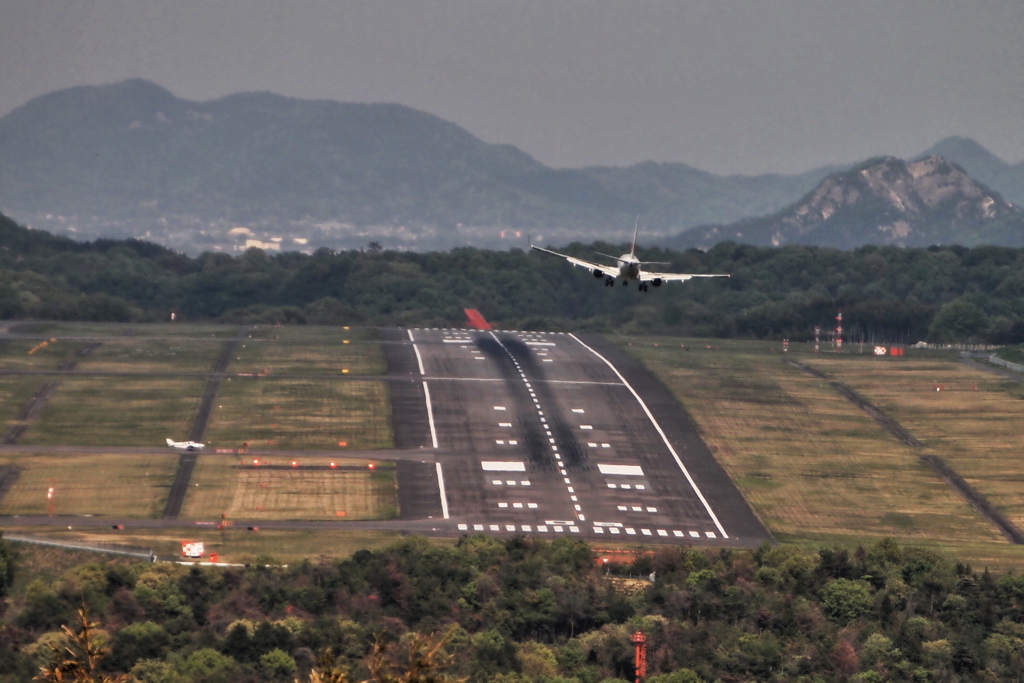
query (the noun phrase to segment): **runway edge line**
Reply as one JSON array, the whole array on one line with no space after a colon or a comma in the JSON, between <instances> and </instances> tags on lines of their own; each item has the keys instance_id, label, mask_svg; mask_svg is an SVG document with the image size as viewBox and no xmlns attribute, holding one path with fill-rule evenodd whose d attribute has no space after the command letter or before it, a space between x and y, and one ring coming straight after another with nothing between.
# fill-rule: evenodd
<instances>
[{"instance_id":1,"label":"runway edge line","mask_svg":"<svg viewBox=\"0 0 1024 683\"><path fill-rule=\"evenodd\" d=\"M682 472L705 508L707 512L724 538L728 539L729 535L725 530L706 499L680 458L656 419L640 396L619 371L609 360L581 340L573 332L568 335L606 364L622 382L638 402L642 409L649 419Z\"/></svg>"}]
</instances>

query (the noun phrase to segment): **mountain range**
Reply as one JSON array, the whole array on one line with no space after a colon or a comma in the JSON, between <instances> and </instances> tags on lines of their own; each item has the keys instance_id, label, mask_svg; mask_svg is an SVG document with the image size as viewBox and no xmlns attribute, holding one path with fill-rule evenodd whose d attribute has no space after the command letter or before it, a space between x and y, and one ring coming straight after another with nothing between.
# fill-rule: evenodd
<instances>
[{"instance_id":1,"label":"mountain range","mask_svg":"<svg viewBox=\"0 0 1024 683\"><path fill-rule=\"evenodd\" d=\"M797 175L719 176L683 164L647 162L627 167L549 168L513 146L485 143L455 124L405 106L294 99L268 93L241 93L206 102L185 101L153 83L136 79L110 85L70 88L43 95L0 118L0 210L26 224L78 238L141 237L189 252L258 246L269 249L351 248L375 241L389 247L427 249L465 245L501 247L524 245L526 232L547 243L624 239L635 214L642 214L646 243L666 242L682 232L734 225L752 216L778 216L845 167L832 166ZM971 140L950 137L925 154L944 156L1014 202L1024 203L1024 164L1008 165Z\"/></svg>"}]
</instances>

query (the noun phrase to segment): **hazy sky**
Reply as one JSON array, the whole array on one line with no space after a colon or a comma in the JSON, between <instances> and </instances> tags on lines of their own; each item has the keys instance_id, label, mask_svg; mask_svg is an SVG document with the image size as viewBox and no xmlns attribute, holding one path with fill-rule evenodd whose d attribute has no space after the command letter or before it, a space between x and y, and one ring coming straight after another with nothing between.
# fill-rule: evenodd
<instances>
[{"instance_id":1,"label":"hazy sky","mask_svg":"<svg viewBox=\"0 0 1024 683\"><path fill-rule=\"evenodd\" d=\"M675 0L671 2L584 0L425 0L348 2L343 0L0 0L0 116L40 94L72 85L108 83L132 77L148 78L187 99L204 100L244 90L266 90L297 97L406 104L456 122L486 141L511 143L552 166L623 165L649 159L684 162L717 173L795 172L830 163L854 162L876 154L914 155L948 135L971 136L1008 162L1024 160L1024 0Z\"/></svg>"}]
</instances>

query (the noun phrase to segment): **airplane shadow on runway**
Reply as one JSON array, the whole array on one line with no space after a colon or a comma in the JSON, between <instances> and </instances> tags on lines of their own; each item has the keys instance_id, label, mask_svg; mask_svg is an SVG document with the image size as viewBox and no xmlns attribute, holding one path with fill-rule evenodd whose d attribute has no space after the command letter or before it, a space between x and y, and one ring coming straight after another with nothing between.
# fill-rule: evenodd
<instances>
[{"instance_id":1,"label":"airplane shadow on runway","mask_svg":"<svg viewBox=\"0 0 1024 683\"><path fill-rule=\"evenodd\" d=\"M530 348L520 340L511 336L502 336L500 345L493 337L479 337L475 342L477 347L494 361L507 385L510 394L514 399L519 419L516 425L519 437L526 447L532 465L540 469L554 469L556 464L544 433L544 426L540 421L528 390L511 357L519 363L544 411L547 422L564 463L570 470L585 470L591 467L588 456L575 437L561 410L559 401L546 381L546 374Z\"/></svg>"}]
</instances>

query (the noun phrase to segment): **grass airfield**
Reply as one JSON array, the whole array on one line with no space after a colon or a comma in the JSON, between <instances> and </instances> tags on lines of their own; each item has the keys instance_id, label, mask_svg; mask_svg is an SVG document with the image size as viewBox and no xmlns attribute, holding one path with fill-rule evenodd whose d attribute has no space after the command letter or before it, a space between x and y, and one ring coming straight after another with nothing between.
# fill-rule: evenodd
<instances>
[{"instance_id":1,"label":"grass airfield","mask_svg":"<svg viewBox=\"0 0 1024 683\"><path fill-rule=\"evenodd\" d=\"M17 478L0 499L0 514L12 516L3 528L17 530L17 516L54 514L109 517L126 520L160 518L178 467L179 452L165 447L164 439L186 440L199 412L203 395L217 363L240 330L238 326L26 323L14 331L34 338L0 339L0 430L6 435L15 426L27 427L16 439L17 448L0 449L0 473L18 470ZM179 518L185 527L197 520L287 520L390 519L398 514L394 467L338 469L250 470L240 456L215 451L247 448L250 458L266 450L337 452L341 464L347 451L389 448L392 444L388 383L365 378L386 372L386 362L374 330L247 327L220 383L203 438L208 447L199 455ZM97 537L134 546L162 535L155 530L103 531L69 531L78 540ZM249 555L273 533L244 536L228 553ZM304 554L328 547L307 539L321 532L295 532L307 542L282 545ZM45 386L51 387L27 421L23 413ZM165 544L182 535L180 529L163 540Z\"/></svg>"},{"instance_id":2,"label":"grass airfield","mask_svg":"<svg viewBox=\"0 0 1024 683\"><path fill-rule=\"evenodd\" d=\"M674 339L631 339L623 337L614 339L653 370L670 387L697 422L707 443L778 541L812 547L834 544L849 547L893 537L906 544L928 547L979 566L998 568L1019 567L1024 561L1024 548L1013 544L919 459L919 454L938 454L1018 525L1024 522L1018 501L1024 490L1024 467L1009 457L1024 426L1024 386L958 363L956 353L910 351L906 357L878 357L854 347L843 354L811 353L809 346L794 343L785 355L777 342ZM792 358L850 385L897 420L925 445L924 449L904 445L827 383L783 362Z\"/></svg>"},{"instance_id":3,"label":"grass airfield","mask_svg":"<svg viewBox=\"0 0 1024 683\"><path fill-rule=\"evenodd\" d=\"M673 391L697 422L707 443L777 540L808 547L869 544L887 536L997 570L1024 566L1024 548L1011 544L955 491L920 461L919 454L938 454L1017 525L1024 528L1024 466L1014 452L1024 427L1024 385L960 364L952 353L910 351L904 358L878 358L853 346L847 354L811 354L807 345L794 343L785 357L778 342L766 342L613 336L612 340L646 364ZM178 463L178 452L161 449L164 438L186 439L214 366L240 330L238 326L27 323L14 331L34 338L0 339L0 430L27 423L16 450L0 450L0 468L17 468L20 475L0 501L2 515L43 515L48 511L47 489L55 488L54 513L154 519L161 515ZM387 371L375 329L263 326L247 329L229 362L205 431L206 450L198 458L180 516L183 528L197 520L361 520L394 518L398 512L394 469L284 469L291 459L277 455L263 461L283 469L252 469L245 466L263 451L292 451L301 463L305 453L392 448L389 384L372 378ZM7 530L93 542L124 543L171 555L180 539L202 537L229 563L270 554L285 562L320 555L342 556L362 547L381 547L397 537L393 532L314 530L175 529L85 530L21 528L13 516L3 526ZM900 422L925 445L920 449L902 444L827 383L783 362L789 356L848 384ZM29 422L20 421L24 408L46 381L60 383ZM248 446L247 456L215 452Z\"/></svg>"},{"instance_id":4,"label":"grass airfield","mask_svg":"<svg viewBox=\"0 0 1024 683\"><path fill-rule=\"evenodd\" d=\"M247 444L249 449L322 450L338 449L343 442L349 450L365 450L390 448L392 444L388 387L384 382L327 378L317 378L310 375L286 379L234 377L222 382L217 399L214 404L205 438L216 447L237 448Z\"/></svg>"}]
</instances>

